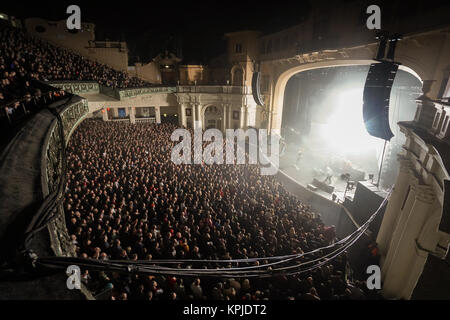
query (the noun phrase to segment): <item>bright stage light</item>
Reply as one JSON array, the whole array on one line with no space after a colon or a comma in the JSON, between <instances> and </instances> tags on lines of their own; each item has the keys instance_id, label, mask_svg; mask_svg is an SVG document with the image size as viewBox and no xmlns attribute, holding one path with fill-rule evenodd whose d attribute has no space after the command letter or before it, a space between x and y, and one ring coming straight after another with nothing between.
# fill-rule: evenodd
<instances>
[{"instance_id":1,"label":"bright stage light","mask_svg":"<svg viewBox=\"0 0 450 320\"><path fill-rule=\"evenodd\" d=\"M333 106L331 115L326 124L322 125L321 135L329 149L333 152L344 155L359 154L367 153L371 151L375 151L379 154L383 146L383 140L370 136L367 132L364 124L362 112L363 100L363 91L354 89L337 94L337 98L330 101L336 101L336 106Z\"/></svg>"}]
</instances>

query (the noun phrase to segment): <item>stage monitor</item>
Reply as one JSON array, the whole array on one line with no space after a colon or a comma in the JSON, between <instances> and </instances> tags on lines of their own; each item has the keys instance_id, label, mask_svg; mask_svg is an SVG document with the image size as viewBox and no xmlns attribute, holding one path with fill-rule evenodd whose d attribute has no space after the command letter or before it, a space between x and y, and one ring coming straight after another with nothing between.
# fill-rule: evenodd
<instances>
[{"instance_id":1,"label":"stage monitor","mask_svg":"<svg viewBox=\"0 0 450 320\"><path fill-rule=\"evenodd\" d=\"M253 97L257 105L264 106L264 102L261 96L260 89L260 72L254 72L252 78L252 89Z\"/></svg>"},{"instance_id":2,"label":"stage monitor","mask_svg":"<svg viewBox=\"0 0 450 320\"><path fill-rule=\"evenodd\" d=\"M365 84L363 98L363 117L366 129L370 135L389 141L394 136L391 130L389 122L389 106L391 90L399 65L396 63L384 61L383 62L371 64Z\"/></svg>"}]
</instances>

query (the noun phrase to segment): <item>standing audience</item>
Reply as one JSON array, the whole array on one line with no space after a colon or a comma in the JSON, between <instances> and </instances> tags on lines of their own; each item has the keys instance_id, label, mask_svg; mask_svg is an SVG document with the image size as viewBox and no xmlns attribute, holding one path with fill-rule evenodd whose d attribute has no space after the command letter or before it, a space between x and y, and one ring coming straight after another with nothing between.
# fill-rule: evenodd
<instances>
[{"instance_id":1,"label":"standing audience","mask_svg":"<svg viewBox=\"0 0 450 320\"><path fill-rule=\"evenodd\" d=\"M124 72L117 71L103 64L85 58L71 51L51 45L28 34L23 30L12 27L0 20L0 116L3 123L19 113L29 113L33 111L33 107L28 105L33 102L37 110L49 102L42 99L36 102L40 96L39 89L33 87L32 80L49 81L55 80L62 81L94 81L105 86L115 88L128 88L149 86L152 85L140 79L131 76Z\"/></svg>"},{"instance_id":2,"label":"standing audience","mask_svg":"<svg viewBox=\"0 0 450 320\"><path fill-rule=\"evenodd\" d=\"M175 165L171 160L171 150L175 143L169 139L176 126L169 124L128 123L86 120L77 128L68 146L68 166L65 202L66 221L70 236L79 256L94 259L146 260L161 259L200 259L204 260L257 258L302 253L326 246L335 240L334 234L309 207L287 192L274 176L261 176L257 165ZM236 300L297 299L315 300L324 299L346 299L350 296L362 298L367 289L361 282L351 286L346 280L347 257L343 254L327 264L306 273L290 276L276 276L272 278L251 278L221 279L208 277L128 275L107 272L90 274L89 288L98 293L106 287L113 287L112 299L213 299ZM302 261L319 257L323 252L304 257ZM215 264L209 262L208 268L216 268ZM250 266L256 263L242 263L241 266ZM198 267L194 263L184 267Z\"/></svg>"}]
</instances>

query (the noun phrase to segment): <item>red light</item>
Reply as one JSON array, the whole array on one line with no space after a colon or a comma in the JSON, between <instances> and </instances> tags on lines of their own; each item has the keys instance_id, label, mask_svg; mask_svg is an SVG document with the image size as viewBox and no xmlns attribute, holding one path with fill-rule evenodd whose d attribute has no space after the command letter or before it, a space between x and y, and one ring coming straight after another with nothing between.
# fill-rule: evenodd
<instances>
[{"instance_id":1,"label":"red light","mask_svg":"<svg viewBox=\"0 0 450 320\"><path fill-rule=\"evenodd\" d=\"M110 111L110 108L108 106L107 111Z\"/></svg>"}]
</instances>

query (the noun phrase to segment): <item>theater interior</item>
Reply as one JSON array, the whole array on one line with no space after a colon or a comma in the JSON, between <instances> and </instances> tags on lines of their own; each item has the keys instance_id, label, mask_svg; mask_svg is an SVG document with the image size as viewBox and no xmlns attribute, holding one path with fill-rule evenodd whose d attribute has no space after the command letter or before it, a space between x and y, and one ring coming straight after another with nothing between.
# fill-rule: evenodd
<instances>
[{"instance_id":1,"label":"theater interior","mask_svg":"<svg viewBox=\"0 0 450 320\"><path fill-rule=\"evenodd\" d=\"M172 301L245 303L281 301L450 300L450 4L446 1L398 1L335 0L260 5L260 15L255 17L254 4L230 4L221 11L204 4L175 5L168 25L165 6L158 4L145 12L130 4L103 10L100 4L73 5L15 4L0 5L0 300L135 300ZM181 155L197 154L197 133L202 151L199 162L179 163L173 160L177 143L191 141ZM224 163L225 135L232 133L244 148L243 163L238 162L239 144L229 163ZM275 166L274 174L262 174L261 167ZM205 160L214 145L214 163ZM178 131L190 137L186 141L175 138ZM269 152L276 163L266 161Z\"/></svg>"}]
</instances>

